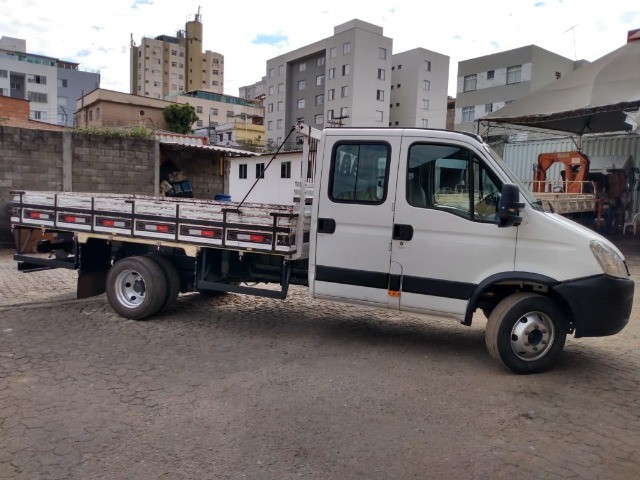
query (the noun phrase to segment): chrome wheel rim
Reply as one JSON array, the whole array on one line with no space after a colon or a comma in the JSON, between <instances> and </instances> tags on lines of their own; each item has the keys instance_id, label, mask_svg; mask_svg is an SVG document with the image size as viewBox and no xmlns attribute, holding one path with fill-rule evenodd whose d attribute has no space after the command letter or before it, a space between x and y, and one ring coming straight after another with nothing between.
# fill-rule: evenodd
<instances>
[{"instance_id":1,"label":"chrome wheel rim","mask_svg":"<svg viewBox=\"0 0 640 480\"><path fill-rule=\"evenodd\" d=\"M135 308L141 305L144 301L146 292L144 279L140 273L131 269L120 272L116 278L116 294L119 303L127 308Z\"/></svg>"},{"instance_id":2,"label":"chrome wheel rim","mask_svg":"<svg viewBox=\"0 0 640 480\"><path fill-rule=\"evenodd\" d=\"M549 316L544 313L535 311L527 313L519 318L512 328L511 335L511 348L515 355L522 360L527 361L534 361L543 357L550 350L555 338L555 332L553 323Z\"/></svg>"}]
</instances>

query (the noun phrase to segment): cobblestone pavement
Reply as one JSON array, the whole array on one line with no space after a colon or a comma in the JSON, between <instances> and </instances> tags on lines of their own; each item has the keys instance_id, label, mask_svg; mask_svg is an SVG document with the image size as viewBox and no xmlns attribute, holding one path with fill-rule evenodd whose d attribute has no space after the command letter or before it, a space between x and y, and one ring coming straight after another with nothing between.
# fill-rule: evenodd
<instances>
[{"instance_id":1,"label":"cobblestone pavement","mask_svg":"<svg viewBox=\"0 0 640 480\"><path fill-rule=\"evenodd\" d=\"M617 336L594 339L569 339L559 367L543 375L517 376L504 371L485 351L483 336L485 321L480 314L470 329L446 319L429 319L308 300L305 289L294 289L286 302L233 295L212 299L184 294L172 310L147 322L127 321L115 315L104 297L74 301L75 271L17 273L9 251L0 254L0 478L57 479L133 479L253 479L546 478L640 479L640 369L638 303L629 326ZM640 278L640 241L629 234L617 242L627 255L636 283Z\"/></svg>"}]
</instances>

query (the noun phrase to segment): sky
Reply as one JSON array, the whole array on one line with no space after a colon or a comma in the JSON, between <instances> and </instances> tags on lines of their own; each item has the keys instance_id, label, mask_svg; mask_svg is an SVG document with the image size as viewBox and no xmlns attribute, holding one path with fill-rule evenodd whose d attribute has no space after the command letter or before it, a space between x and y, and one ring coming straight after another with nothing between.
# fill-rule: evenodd
<instances>
[{"instance_id":1,"label":"sky","mask_svg":"<svg viewBox=\"0 0 640 480\"><path fill-rule=\"evenodd\" d=\"M356 18L383 27L384 35L393 39L393 54L419 47L450 56L448 94L456 96L457 62L533 44L568 58L592 61L626 44L627 30L640 28L640 0L634 0L421 0L327 0L312 2L202 0L0 0L0 35L25 39L28 53L40 54L80 63L82 67L101 70L101 88L129 93L129 54L131 39L139 46L142 37L155 37L162 34L173 35L200 9L203 26L203 48L224 54L225 94L237 96L239 87L257 82L265 75L266 63L269 59L331 36L335 26Z\"/></svg>"}]
</instances>

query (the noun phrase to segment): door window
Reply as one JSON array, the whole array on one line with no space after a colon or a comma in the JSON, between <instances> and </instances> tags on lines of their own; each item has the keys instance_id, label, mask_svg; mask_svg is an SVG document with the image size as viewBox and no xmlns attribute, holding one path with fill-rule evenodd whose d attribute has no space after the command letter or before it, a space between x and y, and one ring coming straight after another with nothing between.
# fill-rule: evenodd
<instances>
[{"instance_id":1,"label":"door window","mask_svg":"<svg viewBox=\"0 0 640 480\"><path fill-rule=\"evenodd\" d=\"M334 149L329 191L331 200L338 202L370 204L381 204L386 200L390 158L390 148L388 144L380 143L345 143L337 145Z\"/></svg>"},{"instance_id":2,"label":"door window","mask_svg":"<svg viewBox=\"0 0 640 480\"><path fill-rule=\"evenodd\" d=\"M430 144L414 144L410 149L406 180L406 188L407 202L414 207L439 209L465 218L486 221L497 221L497 205L499 197L500 186L488 169L468 150L457 146Z\"/></svg>"}]
</instances>

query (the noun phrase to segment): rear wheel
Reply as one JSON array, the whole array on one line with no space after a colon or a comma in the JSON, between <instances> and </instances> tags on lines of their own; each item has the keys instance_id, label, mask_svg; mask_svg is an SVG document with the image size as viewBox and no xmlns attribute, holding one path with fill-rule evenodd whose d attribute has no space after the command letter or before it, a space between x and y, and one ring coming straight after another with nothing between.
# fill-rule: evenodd
<instances>
[{"instance_id":1,"label":"rear wheel","mask_svg":"<svg viewBox=\"0 0 640 480\"><path fill-rule=\"evenodd\" d=\"M511 371L521 374L543 372L553 367L562 351L565 343L567 322L564 314L551 298L532 293L516 293L502 300L489 315L485 335L485 341L489 353Z\"/></svg>"},{"instance_id":2,"label":"rear wheel","mask_svg":"<svg viewBox=\"0 0 640 480\"><path fill-rule=\"evenodd\" d=\"M175 302L177 300L180 288L180 279L177 270L171 261L167 258L159 254L152 254L148 256L153 259L159 266L162 270L166 281L166 294L165 299L159 311L161 311L172 306Z\"/></svg>"},{"instance_id":3,"label":"rear wheel","mask_svg":"<svg viewBox=\"0 0 640 480\"><path fill-rule=\"evenodd\" d=\"M108 272L106 282L106 291L109 302L116 312L126 318L138 320L144 319L158 312L165 302L167 290L167 284L164 273L159 264L147 256L137 256L124 258L115 262Z\"/></svg>"}]
</instances>

